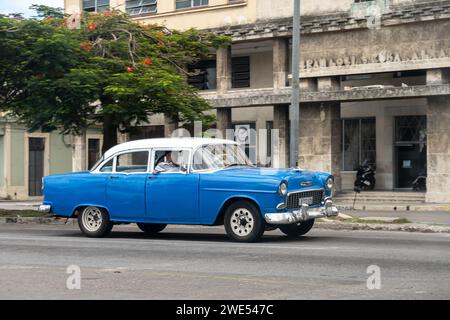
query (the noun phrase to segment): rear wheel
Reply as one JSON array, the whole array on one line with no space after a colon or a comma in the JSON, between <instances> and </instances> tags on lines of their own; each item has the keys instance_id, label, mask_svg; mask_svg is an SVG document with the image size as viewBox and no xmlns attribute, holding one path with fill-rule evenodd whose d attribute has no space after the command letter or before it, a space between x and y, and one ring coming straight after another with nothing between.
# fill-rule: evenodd
<instances>
[{"instance_id":1,"label":"rear wheel","mask_svg":"<svg viewBox=\"0 0 450 320\"><path fill-rule=\"evenodd\" d=\"M164 224L160 224L146 223L137 223L137 225L141 231L142 230L145 233L151 235L157 234L158 233L164 229L168 225Z\"/></svg>"},{"instance_id":2,"label":"rear wheel","mask_svg":"<svg viewBox=\"0 0 450 320\"><path fill-rule=\"evenodd\" d=\"M280 226L279 229L285 234L290 237L298 237L303 235L310 231L314 224L315 219L311 219L303 222L300 222L292 224Z\"/></svg>"},{"instance_id":3,"label":"rear wheel","mask_svg":"<svg viewBox=\"0 0 450 320\"><path fill-rule=\"evenodd\" d=\"M91 206L83 209L78 216L78 222L80 230L88 237L103 237L109 234L113 227L113 223L110 221L109 216L105 209Z\"/></svg>"},{"instance_id":4,"label":"rear wheel","mask_svg":"<svg viewBox=\"0 0 450 320\"><path fill-rule=\"evenodd\" d=\"M265 222L262 218L258 208L252 203L248 201L237 201L228 207L224 217L224 223L225 229L229 237L234 240L240 242L253 242L259 240L265 231Z\"/></svg>"}]
</instances>

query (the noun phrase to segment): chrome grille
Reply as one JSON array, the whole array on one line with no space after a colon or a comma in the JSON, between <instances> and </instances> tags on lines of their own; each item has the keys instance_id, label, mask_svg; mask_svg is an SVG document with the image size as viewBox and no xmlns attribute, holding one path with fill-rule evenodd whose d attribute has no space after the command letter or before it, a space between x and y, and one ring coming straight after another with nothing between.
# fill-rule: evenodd
<instances>
[{"instance_id":1,"label":"chrome grille","mask_svg":"<svg viewBox=\"0 0 450 320\"><path fill-rule=\"evenodd\" d=\"M311 206L316 205L320 205L323 200L325 195L324 190L310 190L308 191L304 191L300 192L290 193L287 198L287 208L289 209L298 208L301 206L302 202L307 204Z\"/></svg>"}]
</instances>

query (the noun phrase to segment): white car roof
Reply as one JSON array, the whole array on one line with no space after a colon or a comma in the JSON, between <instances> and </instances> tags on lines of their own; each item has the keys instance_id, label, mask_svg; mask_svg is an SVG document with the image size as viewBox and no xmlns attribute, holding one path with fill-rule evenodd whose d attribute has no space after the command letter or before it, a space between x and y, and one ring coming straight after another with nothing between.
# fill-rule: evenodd
<instances>
[{"instance_id":1,"label":"white car roof","mask_svg":"<svg viewBox=\"0 0 450 320\"><path fill-rule=\"evenodd\" d=\"M232 144L237 145L239 144L232 140L219 139L205 138L159 138L155 139L146 139L131 141L117 145L106 151L104 155L104 160L114 154L124 151L136 149L157 148L196 148L203 145L214 144Z\"/></svg>"}]
</instances>

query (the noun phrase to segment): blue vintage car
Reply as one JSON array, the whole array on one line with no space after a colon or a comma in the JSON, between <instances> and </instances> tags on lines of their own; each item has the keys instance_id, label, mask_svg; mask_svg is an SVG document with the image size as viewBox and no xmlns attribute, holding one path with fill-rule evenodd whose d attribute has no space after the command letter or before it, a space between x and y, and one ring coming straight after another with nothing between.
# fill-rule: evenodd
<instances>
[{"instance_id":1,"label":"blue vintage car","mask_svg":"<svg viewBox=\"0 0 450 320\"><path fill-rule=\"evenodd\" d=\"M101 237L107 235L115 224L136 223L143 232L154 235L170 224L209 225L223 225L229 237L237 241L249 242L258 240L266 230L279 229L288 236L299 236L308 232L312 227L316 218L338 215L331 199L334 178L329 174L296 169L259 168L252 165L240 145L230 140L194 138L170 138L132 141L112 147L90 171L59 175L51 175L44 178L43 185L44 199L39 211L49 212L58 217L77 218L81 231L88 237Z\"/></svg>"}]
</instances>

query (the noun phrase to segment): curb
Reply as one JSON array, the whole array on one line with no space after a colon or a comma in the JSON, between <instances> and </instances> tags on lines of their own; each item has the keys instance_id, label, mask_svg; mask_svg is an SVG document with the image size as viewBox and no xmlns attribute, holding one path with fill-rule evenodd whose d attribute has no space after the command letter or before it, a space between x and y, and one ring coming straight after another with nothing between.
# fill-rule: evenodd
<instances>
[{"instance_id":1,"label":"curb","mask_svg":"<svg viewBox=\"0 0 450 320\"><path fill-rule=\"evenodd\" d=\"M354 206L351 204L340 203L336 204L337 208L341 211L402 211L417 211L421 212L442 211L450 211L450 205L446 204L440 205L417 205L395 204L355 204Z\"/></svg>"},{"instance_id":2,"label":"curb","mask_svg":"<svg viewBox=\"0 0 450 320\"><path fill-rule=\"evenodd\" d=\"M76 224L76 219L70 219L68 220L64 218L59 218L39 217L8 217L4 218L0 218L0 224L32 224L55 225L62 225L69 224L67 225Z\"/></svg>"},{"instance_id":3,"label":"curb","mask_svg":"<svg viewBox=\"0 0 450 320\"><path fill-rule=\"evenodd\" d=\"M397 231L408 232L431 233L450 233L450 226L444 226L421 224L416 223L404 224L394 224L356 223L334 222L324 222L316 221L315 227L320 229L341 230L353 230L376 231Z\"/></svg>"},{"instance_id":4,"label":"curb","mask_svg":"<svg viewBox=\"0 0 450 320\"><path fill-rule=\"evenodd\" d=\"M450 233L450 226L431 225L414 223L406 224L390 224L358 223L330 222L316 221L315 226L314 227L319 229L338 230L353 230L376 231L397 231L408 232L431 233ZM76 219L55 218L43 217L10 217L6 218L0 218L0 224L31 224L54 225L74 225L77 223Z\"/></svg>"}]
</instances>

